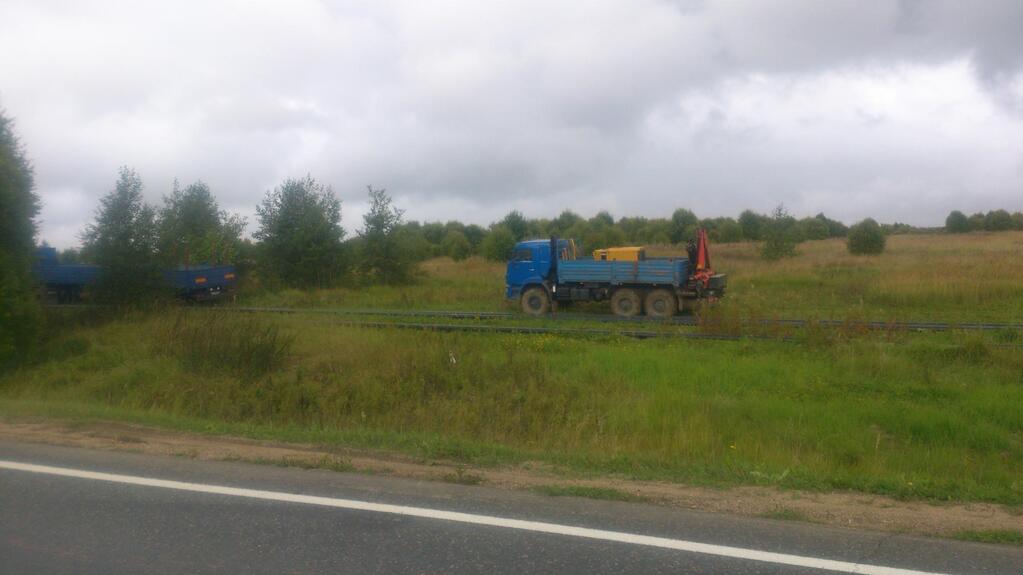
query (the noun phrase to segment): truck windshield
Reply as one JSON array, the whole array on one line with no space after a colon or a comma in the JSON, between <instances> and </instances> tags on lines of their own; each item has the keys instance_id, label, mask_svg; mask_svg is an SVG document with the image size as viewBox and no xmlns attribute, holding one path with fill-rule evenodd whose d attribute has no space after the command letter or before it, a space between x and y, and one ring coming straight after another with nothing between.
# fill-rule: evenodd
<instances>
[{"instance_id":1,"label":"truck windshield","mask_svg":"<svg viewBox=\"0 0 1023 575\"><path fill-rule=\"evenodd\" d=\"M515 261L532 261L532 254L531 250L527 249L519 249L514 252L512 260Z\"/></svg>"}]
</instances>

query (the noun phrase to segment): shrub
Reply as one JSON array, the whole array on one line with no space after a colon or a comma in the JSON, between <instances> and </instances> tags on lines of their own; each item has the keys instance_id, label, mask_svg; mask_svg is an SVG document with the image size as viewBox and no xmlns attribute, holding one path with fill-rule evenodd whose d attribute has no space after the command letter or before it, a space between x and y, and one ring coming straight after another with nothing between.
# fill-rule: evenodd
<instances>
[{"instance_id":1,"label":"shrub","mask_svg":"<svg viewBox=\"0 0 1023 575\"><path fill-rule=\"evenodd\" d=\"M946 233L965 233L971 231L971 226L969 218L963 213L957 210L953 210L946 219L945 224Z\"/></svg>"},{"instance_id":2,"label":"shrub","mask_svg":"<svg viewBox=\"0 0 1023 575\"><path fill-rule=\"evenodd\" d=\"M1011 215L1003 209L993 211L989 211L985 217L985 230L992 231L1005 231L1013 229L1014 225Z\"/></svg>"},{"instance_id":3,"label":"shrub","mask_svg":"<svg viewBox=\"0 0 1023 575\"><path fill-rule=\"evenodd\" d=\"M742 234L745 239L749 240L758 241L762 239L764 229L768 221L766 216L756 213L751 210L745 210L740 214L738 222L742 229Z\"/></svg>"},{"instance_id":4,"label":"shrub","mask_svg":"<svg viewBox=\"0 0 1023 575\"><path fill-rule=\"evenodd\" d=\"M787 257L793 257L797 254L795 248L802 238L795 219L789 214L782 204L774 210L771 217L764 223L763 230L764 243L761 248L761 256L768 260L776 260Z\"/></svg>"},{"instance_id":5,"label":"shrub","mask_svg":"<svg viewBox=\"0 0 1023 575\"><path fill-rule=\"evenodd\" d=\"M851 227L848 234L847 247L850 253L858 255L868 255L879 254L883 252L886 244L886 238L879 224L871 218L867 218Z\"/></svg>"},{"instance_id":6,"label":"shrub","mask_svg":"<svg viewBox=\"0 0 1023 575\"><path fill-rule=\"evenodd\" d=\"M491 229L481 244L482 255L487 259L492 261L503 262L508 259L511 251L514 248L516 241L512 233L502 225L498 225Z\"/></svg>"},{"instance_id":7,"label":"shrub","mask_svg":"<svg viewBox=\"0 0 1023 575\"><path fill-rule=\"evenodd\" d=\"M464 233L456 230L451 230L445 236L442 245L444 253L456 261L460 261L470 257L473 248Z\"/></svg>"},{"instance_id":8,"label":"shrub","mask_svg":"<svg viewBox=\"0 0 1023 575\"><path fill-rule=\"evenodd\" d=\"M798 223L803 237L808 240L822 240L830 237L830 231L827 223L815 217L811 218L805 218Z\"/></svg>"}]
</instances>

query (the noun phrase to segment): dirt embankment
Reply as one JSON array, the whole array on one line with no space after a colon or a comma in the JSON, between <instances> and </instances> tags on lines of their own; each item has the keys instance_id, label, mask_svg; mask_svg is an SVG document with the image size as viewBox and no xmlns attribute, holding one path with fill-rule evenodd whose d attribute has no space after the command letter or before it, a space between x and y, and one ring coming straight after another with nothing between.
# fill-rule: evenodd
<instances>
[{"instance_id":1,"label":"dirt embankment","mask_svg":"<svg viewBox=\"0 0 1023 575\"><path fill-rule=\"evenodd\" d=\"M188 457L206 460L244 461L378 473L411 478L472 483L507 489L531 489L551 486L611 489L658 504L705 511L757 516L797 518L829 525L941 536L966 530L1023 529L1023 510L988 503L940 504L901 501L881 496L844 492L820 493L789 491L760 487L717 489L613 478L585 479L572 478L545 464L525 464L514 466L477 468L444 461L427 461L390 453L184 433L119 423L70 423L34 420L0 422L0 439Z\"/></svg>"}]
</instances>

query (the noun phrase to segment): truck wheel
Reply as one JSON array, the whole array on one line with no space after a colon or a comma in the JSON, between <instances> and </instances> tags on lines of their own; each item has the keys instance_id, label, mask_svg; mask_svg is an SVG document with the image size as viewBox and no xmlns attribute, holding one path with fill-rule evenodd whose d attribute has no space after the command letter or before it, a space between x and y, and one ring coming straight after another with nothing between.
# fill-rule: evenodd
<instances>
[{"instance_id":1,"label":"truck wheel","mask_svg":"<svg viewBox=\"0 0 1023 575\"><path fill-rule=\"evenodd\" d=\"M546 291L541 287L534 286L526 290L521 297L521 307L524 313L537 316L547 314L551 305Z\"/></svg>"},{"instance_id":2,"label":"truck wheel","mask_svg":"<svg viewBox=\"0 0 1023 575\"><path fill-rule=\"evenodd\" d=\"M644 301L644 310L647 316L659 318L665 318L673 316L677 310L677 301L674 294L665 289L656 289L647 294Z\"/></svg>"},{"instance_id":3,"label":"truck wheel","mask_svg":"<svg viewBox=\"0 0 1023 575\"><path fill-rule=\"evenodd\" d=\"M615 291L611 298L610 303L612 311L615 315L626 317L630 317L638 315L641 311L641 301L639 296L635 290L626 288Z\"/></svg>"}]
</instances>

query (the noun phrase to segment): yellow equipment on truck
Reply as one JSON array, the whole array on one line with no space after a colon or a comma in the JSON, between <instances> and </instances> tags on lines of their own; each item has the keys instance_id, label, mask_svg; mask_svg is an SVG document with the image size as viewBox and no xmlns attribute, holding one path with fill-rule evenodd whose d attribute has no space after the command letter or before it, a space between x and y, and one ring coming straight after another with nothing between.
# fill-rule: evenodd
<instances>
[{"instance_id":1,"label":"yellow equipment on truck","mask_svg":"<svg viewBox=\"0 0 1023 575\"><path fill-rule=\"evenodd\" d=\"M593 251L593 259L600 261L642 261L646 259L645 247L614 247L610 248L597 249Z\"/></svg>"}]
</instances>

